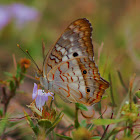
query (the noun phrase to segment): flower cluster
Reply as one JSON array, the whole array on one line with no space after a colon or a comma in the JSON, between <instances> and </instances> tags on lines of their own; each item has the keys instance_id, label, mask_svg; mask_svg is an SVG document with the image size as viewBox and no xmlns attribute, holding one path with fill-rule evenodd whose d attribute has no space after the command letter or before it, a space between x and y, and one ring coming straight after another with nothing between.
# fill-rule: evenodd
<instances>
[{"instance_id":1,"label":"flower cluster","mask_svg":"<svg viewBox=\"0 0 140 140\"><path fill-rule=\"evenodd\" d=\"M49 101L54 100L54 94L51 92L46 93L44 90L38 88L38 86L35 82L34 85L32 97L34 101L28 106L32 111L34 113L35 119L37 123L35 126L32 120L28 114L24 111L27 121L30 126L33 130L38 139L45 139L48 135L57 125L61 120L63 116L63 115L60 111L59 115L55 108L53 108L51 104L49 106ZM51 100L48 99L49 95L51 98Z\"/></svg>"},{"instance_id":2,"label":"flower cluster","mask_svg":"<svg viewBox=\"0 0 140 140\"><path fill-rule=\"evenodd\" d=\"M23 68L28 69L30 65L31 64L29 59L24 58L20 60L20 64L21 68Z\"/></svg>"}]
</instances>

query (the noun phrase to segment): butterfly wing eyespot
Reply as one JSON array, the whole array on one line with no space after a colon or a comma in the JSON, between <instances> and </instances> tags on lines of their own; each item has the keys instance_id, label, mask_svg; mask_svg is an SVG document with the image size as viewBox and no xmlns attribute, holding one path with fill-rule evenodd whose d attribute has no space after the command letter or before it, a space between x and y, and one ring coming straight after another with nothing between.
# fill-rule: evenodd
<instances>
[{"instance_id":1,"label":"butterfly wing eyespot","mask_svg":"<svg viewBox=\"0 0 140 140\"><path fill-rule=\"evenodd\" d=\"M86 74L88 72L85 70L83 70L83 74Z\"/></svg>"},{"instance_id":2,"label":"butterfly wing eyespot","mask_svg":"<svg viewBox=\"0 0 140 140\"><path fill-rule=\"evenodd\" d=\"M90 92L90 88L88 86L87 89L87 93Z\"/></svg>"},{"instance_id":3,"label":"butterfly wing eyespot","mask_svg":"<svg viewBox=\"0 0 140 140\"><path fill-rule=\"evenodd\" d=\"M75 51L73 54L73 57L77 57L78 55L77 51L76 53Z\"/></svg>"},{"instance_id":4,"label":"butterfly wing eyespot","mask_svg":"<svg viewBox=\"0 0 140 140\"><path fill-rule=\"evenodd\" d=\"M87 19L83 18L85 19L79 19L71 23L65 30L57 41L53 48L50 50L44 62L44 72L43 72L47 78L48 81L51 81L52 85L51 86L51 92L58 94L61 98L67 102L76 102L84 104L88 106L90 106L100 101L102 96L102 95L109 86L109 83L102 78L101 78L97 67L95 63L93 58L94 56L92 40L92 27L90 23Z\"/></svg>"}]
</instances>

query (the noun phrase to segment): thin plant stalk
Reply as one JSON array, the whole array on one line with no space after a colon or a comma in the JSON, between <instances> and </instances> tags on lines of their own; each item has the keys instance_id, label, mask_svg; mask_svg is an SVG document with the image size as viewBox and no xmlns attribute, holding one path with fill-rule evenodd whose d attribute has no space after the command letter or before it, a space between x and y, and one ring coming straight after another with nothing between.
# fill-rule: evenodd
<instances>
[{"instance_id":1,"label":"thin plant stalk","mask_svg":"<svg viewBox=\"0 0 140 140\"><path fill-rule=\"evenodd\" d=\"M75 103L75 127L76 129L79 128L80 125L78 119L78 111L79 109Z\"/></svg>"},{"instance_id":2,"label":"thin plant stalk","mask_svg":"<svg viewBox=\"0 0 140 140\"><path fill-rule=\"evenodd\" d=\"M99 140L103 140L105 136L110 125L107 125L107 126L103 134L101 139ZM112 120L113 117L113 113L112 111L111 118Z\"/></svg>"},{"instance_id":3,"label":"thin plant stalk","mask_svg":"<svg viewBox=\"0 0 140 140\"><path fill-rule=\"evenodd\" d=\"M113 92L112 83L111 74L109 74L110 87L110 93L112 104L113 107L116 107L116 104L114 98Z\"/></svg>"},{"instance_id":4,"label":"thin plant stalk","mask_svg":"<svg viewBox=\"0 0 140 140\"><path fill-rule=\"evenodd\" d=\"M128 89L124 82L120 71L119 70L117 71L119 79L121 84L124 88L127 94L128 90Z\"/></svg>"}]
</instances>

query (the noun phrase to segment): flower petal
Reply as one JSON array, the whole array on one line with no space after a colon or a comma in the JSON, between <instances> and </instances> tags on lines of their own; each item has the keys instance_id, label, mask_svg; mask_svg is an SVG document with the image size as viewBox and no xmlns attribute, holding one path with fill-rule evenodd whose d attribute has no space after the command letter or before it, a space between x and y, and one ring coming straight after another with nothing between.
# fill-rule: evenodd
<instances>
[{"instance_id":1,"label":"flower petal","mask_svg":"<svg viewBox=\"0 0 140 140\"><path fill-rule=\"evenodd\" d=\"M8 24L11 19L10 14L7 8L5 7L7 6L1 6L0 4L0 31L2 29Z\"/></svg>"},{"instance_id":2,"label":"flower petal","mask_svg":"<svg viewBox=\"0 0 140 140\"><path fill-rule=\"evenodd\" d=\"M35 99L36 105L37 108L42 111L44 105L47 100L48 102L48 96L51 96L53 98L52 101L54 99L54 95L53 97L54 93L50 92L46 93L44 90L40 89L38 89L38 87L36 83L34 83L33 94L32 93L32 98Z\"/></svg>"},{"instance_id":3,"label":"flower petal","mask_svg":"<svg viewBox=\"0 0 140 140\"><path fill-rule=\"evenodd\" d=\"M32 97L33 101L37 96L37 89L38 87L36 83L34 83L34 85Z\"/></svg>"},{"instance_id":4,"label":"flower petal","mask_svg":"<svg viewBox=\"0 0 140 140\"><path fill-rule=\"evenodd\" d=\"M54 99L54 93L50 92L49 93L48 91L47 96L51 96L53 101Z\"/></svg>"},{"instance_id":5,"label":"flower petal","mask_svg":"<svg viewBox=\"0 0 140 140\"><path fill-rule=\"evenodd\" d=\"M32 8L22 4L14 4L12 5L11 6L11 11L13 15L13 19L14 17L16 19L16 23L18 27L20 27L25 24L25 23L30 21L34 21L38 19L38 15L39 15L37 10L34 8Z\"/></svg>"}]
</instances>

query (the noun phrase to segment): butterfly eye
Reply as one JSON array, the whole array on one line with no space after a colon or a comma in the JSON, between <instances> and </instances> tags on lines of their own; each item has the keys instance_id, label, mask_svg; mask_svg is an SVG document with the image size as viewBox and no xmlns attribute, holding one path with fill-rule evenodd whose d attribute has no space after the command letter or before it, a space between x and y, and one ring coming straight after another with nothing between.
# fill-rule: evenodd
<instances>
[{"instance_id":1,"label":"butterfly eye","mask_svg":"<svg viewBox=\"0 0 140 140\"><path fill-rule=\"evenodd\" d=\"M35 71L35 78L38 79L42 76L42 72L41 71L37 71L36 73Z\"/></svg>"},{"instance_id":2,"label":"butterfly eye","mask_svg":"<svg viewBox=\"0 0 140 140\"><path fill-rule=\"evenodd\" d=\"M85 70L83 70L83 74L86 74L88 72Z\"/></svg>"},{"instance_id":3,"label":"butterfly eye","mask_svg":"<svg viewBox=\"0 0 140 140\"><path fill-rule=\"evenodd\" d=\"M90 88L87 88L87 92L90 92Z\"/></svg>"},{"instance_id":4,"label":"butterfly eye","mask_svg":"<svg viewBox=\"0 0 140 140\"><path fill-rule=\"evenodd\" d=\"M35 74L35 78L37 78L38 80L39 76L37 72L36 71Z\"/></svg>"},{"instance_id":5,"label":"butterfly eye","mask_svg":"<svg viewBox=\"0 0 140 140\"><path fill-rule=\"evenodd\" d=\"M78 56L78 54L79 53L75 52L73 54L74 57Z\"/></svg>"}]
</instances>

